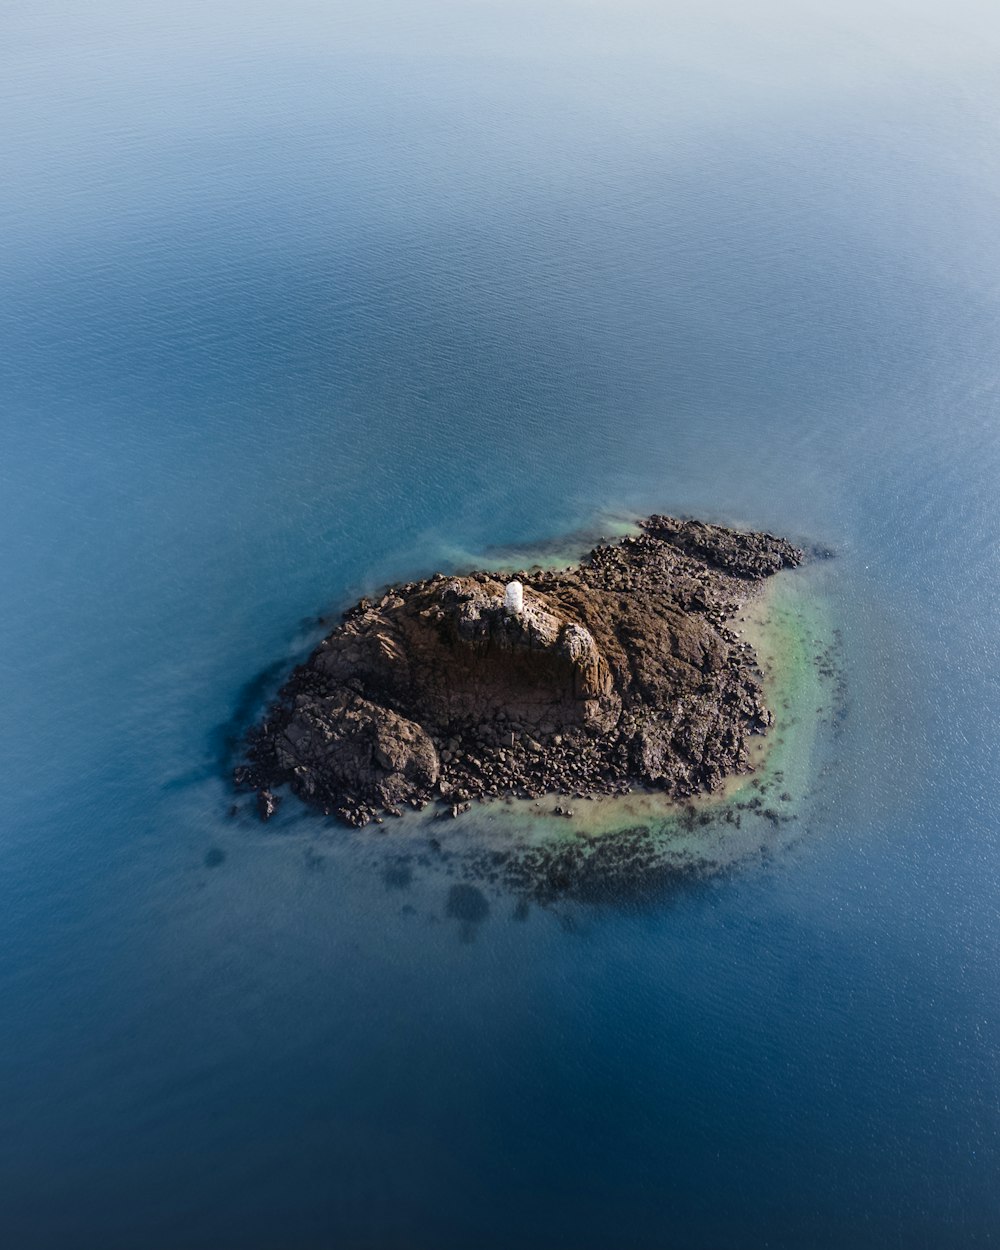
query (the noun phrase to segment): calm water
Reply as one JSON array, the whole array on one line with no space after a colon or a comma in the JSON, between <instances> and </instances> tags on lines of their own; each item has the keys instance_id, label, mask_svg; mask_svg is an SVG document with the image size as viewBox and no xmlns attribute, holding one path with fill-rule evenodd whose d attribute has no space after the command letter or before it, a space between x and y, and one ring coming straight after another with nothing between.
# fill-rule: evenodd
<instances>
[{"instance_id":1,"label":"calm water","mask_svg":"<svg viewBox=\"0 0 1000 1250\"><path fill-rule=\"evenodd\" d=\"M1000 844L997 809L1000 642L1000 304L1000 21L988 4L846 5L367 3L37 3L0 11L0 478L3 815L0 820L0 1241L14 1250L316 1250L320 1248L967 1247L1000 1241ZM658 508L766 527L836 547L826 584L840 621L849 703L831 779L793 843L722 877L633 899L522 910L500 889L464 913L434 865L389 866L381 843L288 814L275 829L231 818L218 764L227 722L246 713L248 682L309 646L313 617L390 578L456 564L490 544L529 544L614 511Z\"/></svg>"}]
</instances>

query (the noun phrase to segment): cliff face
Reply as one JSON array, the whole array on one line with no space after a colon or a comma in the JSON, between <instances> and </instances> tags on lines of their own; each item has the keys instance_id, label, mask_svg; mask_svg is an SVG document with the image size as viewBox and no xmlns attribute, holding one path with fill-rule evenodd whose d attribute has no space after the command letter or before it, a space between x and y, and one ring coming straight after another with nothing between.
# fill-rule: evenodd
<instances>
[{"instance_id":1,"label":"cliff face","mask_svg":"<svg viewBox=\"0 0 1000 1250\"><path fill-rule=\"evenodd\" d=\"M753 653L724 624L764 577L801 561L801 552L779 538L653 516L638 537L595 549L583 565L563 572L522 573L523 597L519 612L505 606L505 580L488 572L392 587L378 602L361 601L293 674L264 720L248 737L247 763L236 770L237 783L258 789L263 815L273 810L272 788L285 782L303 799L356 824L437 798L456 806L473 799L508 794L616 792L635 782L660 787L678 798L714 788L726 774L748 769L747 739L770 724Z\"/></svg>"}]
</instances>

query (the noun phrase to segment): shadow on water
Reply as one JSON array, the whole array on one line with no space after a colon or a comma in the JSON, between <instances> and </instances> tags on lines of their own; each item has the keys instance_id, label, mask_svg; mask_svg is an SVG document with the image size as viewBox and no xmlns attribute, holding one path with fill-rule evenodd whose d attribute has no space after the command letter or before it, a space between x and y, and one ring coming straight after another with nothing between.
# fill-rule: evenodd
<instances>
[{"instance_id":1,"label":"shadow on water","mask_svg":"<svg viewBox=\"0 0 1000 1250\"><path fill-rule=\"evenodd\" d=\"M168 791L183 789L220 776L229 784L235 766L239 762L248 732L263 710L274 698L299 659L291 660L286 659L269 664L238 691L231 717L209 730L207 736L207 761L203 766L193 768L165 782L163 788ZM315 620L311 624L315 629Z\"/></svg>"},{"instance_id":2,"label":"shadow on water","mask_svg":"<svg viewBox=\"0 0 1000 1250\"><path fill-rule=\"evenodd\" d=\"M238 762L248 731L260 714L263 708L271 702L297 661L282 660L269 665L243 686L238 693L231 717L208 731L207 740L208 761L201 766L193 768L168 780L162 787L167 791L183 789L220 776L229 784L235 766Z\"/></svg>"},{"instance_id":3,"label":"shadow on water","mask_svg":"<svg viewBox=\"0 0 1000 1250\"><path fill-rule=\"evenodd\" d=\"M216 726L211 732L209 738L211 754L218 770L228 777L232 770L248 729L266 703L270 702L292 667L285 659L268 665L242 687L237 696L232 714L228 720Z\"/></svg>"}]
</instances>

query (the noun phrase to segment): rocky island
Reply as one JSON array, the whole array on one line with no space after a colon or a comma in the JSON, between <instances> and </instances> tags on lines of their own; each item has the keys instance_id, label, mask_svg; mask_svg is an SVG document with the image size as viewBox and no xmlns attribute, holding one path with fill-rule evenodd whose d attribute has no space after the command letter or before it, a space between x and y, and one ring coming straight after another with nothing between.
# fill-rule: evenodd
<instances>
[{"instance_id":1,"label":"rocky island","mask_svg":"<svg viewBox=\"0 0 1000 1250\"><path fill-rule=\"evenodd\" d=\"M245 757L233 775L238 786L256 791L259 811L266 820L276 807L275 788L285 784L303 800L355 826L437 800L454 815L477 799L625 793L636 784L682 799L718 788L726 776L751 770L749 741L771 725L755 653L727 624L770 575L801 562L803 552L779 537L654 515L633 536L595 548L581 564L567 569L434 577L391 587L377 601L362 599L292 674L245 743Z\"/></svg>"}]
</instances>

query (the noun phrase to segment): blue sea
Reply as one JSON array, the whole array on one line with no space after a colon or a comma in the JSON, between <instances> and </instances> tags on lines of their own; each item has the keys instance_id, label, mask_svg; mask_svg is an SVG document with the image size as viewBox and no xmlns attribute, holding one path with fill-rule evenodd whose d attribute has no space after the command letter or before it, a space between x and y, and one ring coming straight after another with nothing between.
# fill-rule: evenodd
<instances>
[{"instance_id":1,"label":"blue sea","mask_svg":"<svg viewBox=\"0 0 1000 1250\"><path fill-rule=\"evenodd\" d=\"M1000 1243L1000 17L986 2L474 0L408 2L36 0L0 8L0 761L0 1245L11 1250L865 1250L961 1250ZM351 831L287 804L271 826L230 810L229 745L332 614L373 588L657 510L766 529L833 550L821 576L843 705L823 728L794 832L722 871L658 880L653 889L526 905L499 880L456 889L462 870L427 853L427 829Z\"/></svg>"}]
</instances>

